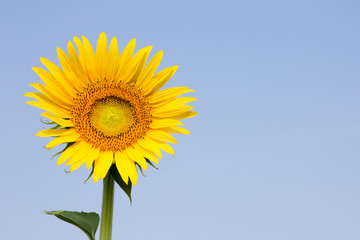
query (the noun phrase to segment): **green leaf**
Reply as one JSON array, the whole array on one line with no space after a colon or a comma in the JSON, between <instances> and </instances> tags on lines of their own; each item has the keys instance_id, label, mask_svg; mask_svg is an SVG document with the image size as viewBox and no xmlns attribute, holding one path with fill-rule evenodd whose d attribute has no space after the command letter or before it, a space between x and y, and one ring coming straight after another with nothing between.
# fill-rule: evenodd
<instances>
[{"instance_id":1,"label":"green leaf","mask_svg":"<svg viewBox=\"0 0 360 240\"><path fill-rule=\"evenodd\" d=\"M93 174L94 172L94 166L92 166L92 168L91 172L87 178L84 182L84 184L88 181Z\"/></svg>"},{"instance_id":2,"label":"green leaf","mask_svg":"<svg viewBox=\"0 0 360 240\"><path fill-rule=\"evenodd\" d=\"M157 170L159 169L154 165L153 164L149 159L145 158L146 162L150 165Z\"/></svg>"},{"instance_id":3,"label":"green leaf","mask_svg":"<svg viewBox=\"0 0 360 240\"><path fill-rule=\"evenodd\" d=\"M144 175L142 167L137 163L135 161L135 166L137 166L141 172L142 176L146 177L144 176L146 175Z\"/></svg>"},{"instance_id":4,"label":"green leaf","mask_svg":"<svg viewBox=\"0 0 360 240\"><path fill-rule=\"evenodd\" d=\"M110 169L109 172L115 181L128 196L130 200L130 203L132 203L131 192L132 186L132 184L129 178L128 184L125 183L121 177L116 167L117 166L113 164Z\"/></svg>"},{"instance_id":5,"label":"green leaf","mask_svg":"<svg viewBox=\"0 0 360 240\"><path fill-rule=\"evenodd\" d=\"M95 240L95 234L99 224L100 218L98 214L94 212L86 213L88 212L84 212L62 211L44 211L46 214L53 215L64 221L65 221L78 227L88 236L90 240Z\"/></svg>"}]
</instances>

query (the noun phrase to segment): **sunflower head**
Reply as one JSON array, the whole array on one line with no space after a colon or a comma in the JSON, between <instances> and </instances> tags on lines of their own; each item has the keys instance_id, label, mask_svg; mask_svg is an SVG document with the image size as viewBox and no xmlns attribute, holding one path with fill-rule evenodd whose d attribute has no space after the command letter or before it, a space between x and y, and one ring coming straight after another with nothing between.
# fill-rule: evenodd
<instances>
[{"instance_id":1,"label":"sunflower head","mask_svg":"<svg viewBox=\"0 0 360 240\"><path fill-rule=\"evenodd\" d=\"M46 148L50 149L61 144L67 144L58 159L57 164L70 165L70 172L77 169L85 163L88 169L93 165L93 178L94 182L105 177L113 164L126 184L130 182L135 186L137 182L137 166L142 170L146 170L148 164L157 164L162 157L161 150L173 155L174 151L168 143L177 143L175 139L171 134L177 133L184 134L191 134L188 130L182 128L183 124L180 120L195 116L197 112L191 111L193 107L186 104L197 99L190 97L178 97L182 94L193 91L186 87L177 87L160 90L176 71L178 66L168 67L156 73L163 54L160 50L151 60L146 62L152 46L143 48L134 54L135 44L134 39L129 42L120 55L116 37L112 37L109 49L105 33L100 33L95 53L90 43L85 37L73 39L78 51L70 40L67 46L68 55L58 47L57 52L61 68L45 58L40 58L47 70L35 67L33 69L42 80L43 84L35 83L29 84L38 91L24 94L37 100L26 102L46 111L40 115L47 118L57 126L38 132L36 136L45 137L55 137L47 144Z\"/></svg>"}]
</instances>

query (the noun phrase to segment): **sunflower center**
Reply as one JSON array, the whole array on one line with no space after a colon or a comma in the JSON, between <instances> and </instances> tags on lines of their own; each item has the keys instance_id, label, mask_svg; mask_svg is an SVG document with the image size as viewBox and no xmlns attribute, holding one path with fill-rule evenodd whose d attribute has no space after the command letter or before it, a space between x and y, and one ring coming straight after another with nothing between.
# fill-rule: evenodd
<instances>
[{"instance_id":1,"label":"sunflower center","mask_svg":"<svg viewBox=\"0 0 360 240\"><path fill-rule=\"evenodd\" d=\"M134 124L135 120L133 108L130 103L127 102L115 97L106 97L108 98L98 100L93 104L91 110L89 114L90 122L94 127L105 134L105 135L112 136L127 132L130 127Z\"/></svg>"},{"instance_id":2,"label":"sunflower center","mask_svg":"<svg viewBox=\"0 0 360 240\"><path fill-rule=\"evenodd\" d=\"M95 148L100 148L101 151L111 151L115 152L123 150L135 143L146 135L152 120L151 112L151 108L146 97L142 95L141 91L137 90L133 85L129 85L121 82L117 83L104 79L104 80L89 84L74 100L74 104L71 110L73 118L74 126L83 139Z\"/></svg>"}]
</instances>

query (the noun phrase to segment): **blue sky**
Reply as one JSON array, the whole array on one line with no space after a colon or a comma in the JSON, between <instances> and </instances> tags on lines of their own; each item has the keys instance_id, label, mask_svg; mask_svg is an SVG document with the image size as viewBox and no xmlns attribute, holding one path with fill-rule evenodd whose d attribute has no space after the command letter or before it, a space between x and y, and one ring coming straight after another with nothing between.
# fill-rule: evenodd
<instances>
[{"instance_id":1,"label":"blue sky","mask_svg":"<svg viewBox=\"0 0 360 240\"><path fill-rule=\"evenodd\" d=\"M65 174L66 167L57 165L51 157L55 152L42 148L50 140L36 137L35 133L43 128L39 115L42 111L25 104L26 99L23 94L32 90L28 84L41 81L32 70L33 66L41 67L40 57L45 57L57 63L56 47L66 48L67 42L75 36L86 36L94 45L101 32L117 37L121 50L130 39L137 38L137 49L149 45L153 46L152 56L159 50L164 50L164 57L159 69L178 64L180 68L166 87L187 86L197 91L189 95L200 99L193 105L200 115L184 121L186 127L193 133L189 136L177 136L179 144L175 146L175 157L167 155L161 160L158 171L150 169L133 190L133 206L126 197L118 188L115 198L113 239L184 239L311 240L360 239L360 179L359 170L360 116L359 112L360 94L360 44L359 21L360 2L356 1L260 1L105 1L101 4L97 1L26 1L0 2L0 24L2 32L0 43L1 119L2 131L0 141L2 157L0 225L3 239L87 239L80 230L53 217L43 214L40 210L77 210L100 212L102 182L82 184L88 173L85 166L70 174Z\"/></svg>"}]
</instances>

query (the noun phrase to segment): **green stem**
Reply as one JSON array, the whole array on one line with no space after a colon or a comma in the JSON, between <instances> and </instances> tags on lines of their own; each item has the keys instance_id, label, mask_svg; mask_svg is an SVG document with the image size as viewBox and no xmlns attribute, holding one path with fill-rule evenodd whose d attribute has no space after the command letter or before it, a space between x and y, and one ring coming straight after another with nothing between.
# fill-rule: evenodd
<instances>
[{"instance_id":1,"label":"green stem","mask_svg":"<svg viewBox=\"0 0 360 240\"><path fill-rule=\"evenodd\" d=\"M102 210L101 215L100 236L99 240L111 240L112 230L113 209L114 193L114 180L110 174L107 174L103 181L103 191Z\"/></svg>"}]
</instances>

